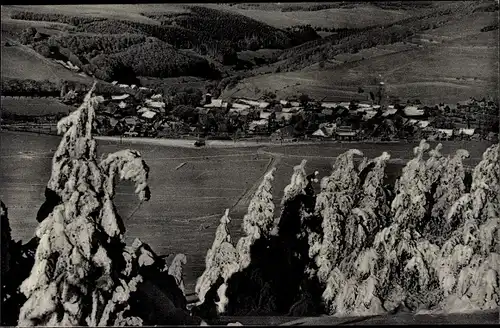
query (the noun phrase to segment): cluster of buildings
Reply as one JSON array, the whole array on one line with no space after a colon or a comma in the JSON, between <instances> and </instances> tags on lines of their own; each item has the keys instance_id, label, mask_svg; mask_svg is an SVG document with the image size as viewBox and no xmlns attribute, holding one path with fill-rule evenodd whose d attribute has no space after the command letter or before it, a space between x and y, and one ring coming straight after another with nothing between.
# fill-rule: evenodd
<instances>
[{"instance_id":1,"label":"cluster of buildings","mask_svg":"<svg viewBox=\"0 0 500 328\"><path fill-rule=\"evenodd\" d=\"M433 120L429 118L430 107L409 104L381 106L376 104L348 102L301 102L284 100L260 101L241 98L230 101L215 99L209 94L205 95L199 106L193 108L197 116L197 122L189 124L172 114L172 106L169 106L169 99L160 94L155 94L144 100L137 100L126 92L104 100L97 116L96 127L99 133L110 135L161 137L205 136L211 134L215 137L228 136L230 129L229 125L239 124L239 137L265 136L276 142L293 141L299 138L331 139L340 140L359 140L373 137L380 126L397 126L394 122L398 121L398 126L410 131L409 136L417 135L432 140L448 140L454 138L474 138L476 129L465 126L451 129L440 128L433 125ZM218 127L214 130L207 129L209 117L218 117L220 121L209 123ZM402 136L396 132L391 135L384 134L386 139L396 139ZM298 132L297 123L306 122L307 128ZM134 85L125 87L134 89Z\"/></svg>"}]
</instances>

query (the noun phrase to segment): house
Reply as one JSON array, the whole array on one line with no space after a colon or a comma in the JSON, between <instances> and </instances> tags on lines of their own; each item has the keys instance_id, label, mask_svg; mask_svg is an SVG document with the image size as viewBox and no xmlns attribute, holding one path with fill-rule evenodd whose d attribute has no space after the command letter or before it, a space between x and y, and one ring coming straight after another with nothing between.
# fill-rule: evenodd
<instances>
[{"instance_id":1,"label":"house","mask_svg":"<svg viewBox=\"0 0 500 328\"><path fill-rule=\"evenodd\" d=\"M363 108L368 109L373 108L373 106L369 104L361 103L359 103L358 106L358 108Z\"/></svg>"},{"instance_id":2,"label":"house","mask_svg":"<svg viewBox=\"0 0 500 328\"><path fill-rule=\"evenodd\" d=\"M268 112L261 111L259 117L261 120L265 120L267 121L272 113Z\"/></svg>"},{"instance_id":3,"label":"house","mask_svg":"<svg viewBox=\"0 0 500 328\"><path fill-rule=\"evenodd\" d=\"M363 115L362 120L367 121L371 119L376 116L377 112L378 111L371 110L369 111L365 111L367 112Z\"/></svg>"},{"instance_id":4,"label":"house","mask_svg":"<svg viewBox=\"0 0 500 328\"><path fill-rule=\"evenodd\" d=\"M129 88L129 85L125 84L118 84L119 87L124 88Z\"/></svg>"},{"instance_id":5,"label":"house","mask_svg":"<svg viewBox=\"0 0 500 328\"><path fill-rule=\"evenodd\" d=\"M333 110L331 109L324 109L320 112L323 114L327 117L329 117L333 116Z\"/></svg>"},{"instance_id":6,"label":"house","mask_svg":"<svg viewBox=\"0 0 500 328\"><path fill-rule=\"evenodd\" d=\"M136 89L137 87L137 85L133 84L131 86L132 89Z\"/></svg>"},{"instance_id":7,"label":"house","mask_svg":"<svg viewBox=\"0 0 500 328\"><path fill-rule=\"evenodd\" d=\"M239 110L246 110L251 109L251 106L250 105L235 103L232 104L232 109Z\"/></svg>"},{"instance_id":8,"label":"house","mask_svg":"<svg viewBox=\"0 0 500 328\"><path fill-rule=\"evenodd\" d=\"M115 128L117 125L119 121L116 119L112 117L109 120L110 126L113 128Z\"/></svg>"},{"instance_id":9,"label":"house","mask_svg":"<svg viewBox=\"0 0 500 328\"><path fill-rule=\"evenodd\" d=\"M264 119L259 119L261 120L254 120L250 122L249 126L249 130L253 132L255 132L258 130L267 129L268 123L268 121Z\"/></svg>"},{"instance_id":10,"label":"house","mask_svg":"<svg viewBox=\"0 0 500 328\"><path fill-rule=\"evenodd\" d=\"M128 98L129 97L131 96L128 94L122 94L124 95L112 96L112 100L124 100Z\"/></svg>"},{"instance_id":11,"label":"house","mask_svg":"<svg viewBox=\"0 0 500 328\"><path fill-rule=\"evenodd\" d=\"M127 103L126 103L123 101L122 101L118 104L119 108L123 109L127 107L128 106Z\"/></svg>"},{"instance_id":12,"label":"house","mask_svg":"<svg viewBox=\"0 0 500 328\"><path fill-rule=\"evenodd\" d=\"M142 113L141 117L145 118L146 119L153 119L157 114L156 112L152 111L147 111L143 113Z\"/></svg>"},{"instance_id":13,"label":"house","mask_svg":"<svg viewBox=\"0 0 500 328\"><path fill-rule=\"evenodd\" d=\"M300 105L300 103L296 101L291 101L290 104L292 107L299 107Z\"/></svg>"},{"instance_id":14,"label":"house","mask_svg":"<svg viewBox=\"0 0 500 328\"><path fill-rule=\"evenodd\" d=\"M139 119L137 117L133 116L128 116L130 117L125 117L123 120L126 125L129 126L135 126L138 122L139 124Z\"/></svg>"},{"instance_id":15,"label":"house","mask_svg":"<svg viewBox=\"0 0 500 328\"><path fill-rule=\"evenodd\" d=\"M285 106L289 105L289 102L285 100L280 100L280 104L283 106Z\"/></svg>"},{"instance_id":16,"label":"house","mask_svg":"<svg viewBox=\"0 0 500 328\"><path fill-rule=\"evenodd\" d=\"M156 108L165 108L165 103L161 101L153 101L149 99L148 98L145 102L149 107Z\"/></svg>"},{"instance_id":17,"label":"house","mask_svg":"<svg viewBox=\"0 0 500 328\"><path fill-rule=\"evenodd\" d=\"M321 107L325 108L330 109L336 108L338 105L337 103L329 102L322 102L321 105Z\"/></svg>"},{"instance_id":18,"label":"house","mask_svg":"<svg viewBox=\"0 0 500 328\"><path fill-rule=\"evenodd\" d=\"M470 129L463 128L459 129L458 134L463 135L471 136L474 135L475 131L475 129L474 128Z\"/></svg>"},{"instance_id":19,"label":"house","mask_svg":"<svg viewBox=\"0 0 500 328\"><path fill-rule=\"evenodd\" d=\"M151 97L152 100L157 100L162 99L162 95L160 94L156 94L152 96Z\"/></svg>"},{"instance_id":20,"label":"house","mask_svg":"<svg viewBox=\"0 0 500 328\"><path fill-rule=\"evenodd\" d=\"M118 81L114 81L110 84L115 85L119 84L118 83Z\"/></svg>"},{"instance_id":21,"label":"house","mask_svg":"<svg viewBox=\"0 0 500 328\"><path fill-rule=\"evenodd\" d=\"M276 120L279 121L283 120L288 123L288 121L289 123L294 115L293 113L289 113L279 112L281 113L276 113Z\"/></svg>"},{"instance_id":22,"label":"house","mask_svg":"<svg viewBox=\"0 0 500 328\"><path fill-rule=\"evenodd\" d=\"M271 136L271 140L274 141L291 141L296 137L297 133L293 125L289 125L275 131Z\"/></svg>"},{"instance_id":23,"label":"house","mask_svg":"<svg viewBox=\"0 0 500 328\"><path fill-rule=\"evenodd\" d=\"M206 108L223 107L223 103L222 99L211 99L211 103L205 104L204 107Z\"/></svg>"},{"instance_id":24,"label":"house","mask_svg":"<svg viewBox=\"0 0 500 328\"><path fill-rule=\"evenodd\" d=\"M337 131L336 134L336 138L339 140L352 140L356 139L357 134L356 131Z\"/></svg>"},{"instance_id":25,"label":"house","mask_svg":"<svg viewBox=\"0 0 500 328\"><path fill-rule=\"evenodd\" d=\"M424 110L420 109L416 106L406 106L403 110L404 114L409 117L416 117L423 116L424 114Z\"/></svg>"},{"instance_id":26,"label":"house","mask_svg":"<svg viewBox=\"0 0 500 328\"><path fill-rule=\"evenodd\" d=\"M238 99L238 101L251 106L260 108L261 109L265 109L269 107L270 103L263 101L256 101L244 99Z\"/></svg>"},{"instance_id":27,"label":"house","mask_svg":"<svg viewBox=\"0 0 500 328\"><path fill-rule=\"evenodd\" d=\"M321 138L325 138L327 137L327 133L324 128L319 128L319 129L315 131L312 135L314 137Z\"/></svg>"},{"instance_id":28,"label":"house","mask_svg":"<svg viewBox=\"0 0 500 328\"><path fill-rule=\"evenodd\" d=\"M320 123L319 129L315 131L315 132L311 135L315 137L326 138L330 137L335 133L336 129L336 124L332 123L322 123L321 125Z\"/></svg>"},{"instance_id":29,"label":"house","mask_svg":"<svg viewBox=\"0 0 500 328\"><path fill-rule=\"evenodd\" d=\"M348 102L342 102L338 105L341 107L348 108L350 107L350 103Z\"/></svg>"},{"instance_id":30,"label":"house","mask_svg":"<svg viewBox=\"0 0 500 328\"><path fill-rule=\"evenodd\" d=\"M419 127L423 129L428 127L430 123L430 121L424 120L418 120L417 124L418 124Z\"/></svg>"},{"instance_id":31,"label":"house","mask_svg":"<svg viewBox=\"0 0 500 328\"><path fill-rule=\"evenodd\" d=\"M139 87L140 90L149 90L149 88L145 87Z\"/></svg>"},{"instance_id":32,"label":"house","mask_svg":"<svg viewBox=\"0 0 500 328\"><path fill-rule=\"evenodd\" d=\"M441 137L447 140L453 137L453 129L437 129L438 133L442 136Z\"/></svg>"},{"instance_id":33,"label":"house","mask_svg":"<svg viewBox=\"0 0 500 328\"><path fill-rule=\"evenodd\" d=\"M357 134L358 133L354 130L353 130L351 126L340 126L336 128L335 135L338 140L352 140L356 138Z\"/></svg>"},{"instance_id":34,"label":"house","mask_svg":"<svg viewBox=\"0 0 500 328\"><path fill-rule=\"evenodd\" d=\"M138 114L143 113L149 111L149 109L145 107L142 107L138 109L137 112Z\"/></svg>"},{"instance_id":35,"label":"house","mask_svg":"<svg viewBox=\"0 0 500 328\"><path fill-rule=\"evenodd\" d=\"M394 108L389 108L383 112L382 115L383 117L387 117L393 115L395 115L396 114L398 110Z\"/></svg>"}]
</instances>

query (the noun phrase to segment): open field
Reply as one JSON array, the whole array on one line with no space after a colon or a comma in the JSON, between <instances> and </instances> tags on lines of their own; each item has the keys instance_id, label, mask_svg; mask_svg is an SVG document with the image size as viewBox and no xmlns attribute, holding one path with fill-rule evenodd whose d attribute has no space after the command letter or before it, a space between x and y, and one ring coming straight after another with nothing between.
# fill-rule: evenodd
<instances>
[{"instance_id":1,"label":"open field","mask_svg":"<svg viewBox=\"0 0 500 328\"><path fill-rule=\"evenodd\" d=\"M5 97L1 97L1 105L2 113L10 113L20 115L30 115L34 116L50 114L64 113L68 113L75 110L75 108L67 105L63 104L56 99L52 98L23 98Z\"/></svg>"},{"instance_id":2,"label":"open field","mask_svg":"<svg viewBox=\"0 0 500 328\"><path fill-rule=\"evenodd\" d=\"M409 17L412 13L396 10L387 10L375 7L368 4L359 5L354 8L347 9L341 8L326 9L314 11L281 11L276 8L267 8L264 3L262 8L257 7L247 8L244 9L238 6L231 6L224 4L207 4L204 6L235 12L271 25L278 28L284 28L296 25L306 25L310 24L314 27L341 28L359 28L384 24L397 21Z\"/></svg>"},{"instance_id":3,"label":"open field","mask_svg":"<svg viewBox=\"0 0 500 328\"><path fill-rule=\"evenodd\" d=\"M57 82L61 80L79 81L84 82L90 81L90 78L83 77L44 57L37 53L32 49L26 46L18 45L7 46L1 46L1 74L2 78L30 79L39 81L46 80Z\"/></svg>"},{"instance_id":4,"label":"open field","mask_svg":"<svg viewBox=\"0 0 500 328\"><path fill-rule=\"evenodd\" d=\"M187 11L181 7L184 5L168 4L125 4L115 5L107 4L105 5L42 5L32 6L28 5L8 6L2 6L2 11L5 11L6 15L14 11L34 11L44 13L44 12L76 16L86 16L106 18L132 21L157 25L160 23L155 20L142 15L142 13L156 13L179 12L183 12Z\"/></svg>"},{"instance_id":5,"label":"open field","mask_svg":"<svg viewBox=\"0 0 500 328\"><path fill-rule=\"evenodd\" d=\"M356 53L348 53L338 54L331 59L326 61L324 67L319 67L318 61L311 57L309 66L297 71L276 73L275 68L283 64L282 71L286 68L285 62L279 62L264 70L267 74L253 76L243 80L232 90L227 91L224 95L259 97L265 91L275 92L279 98L304 93L316 99L325 97L333 102L354 99L367 99L368 95L356 93L359 86L365 89L376 86L380 79L386 82L387 94L406 100L420 99L424 103L435 104L441 102L453 103L473 97L480 97L497 94L499 77L498 72L498 37L498 31L480 32L483 27L492 25L498 20L497 13L475 12L462 19L455 20L438 28L428 30L412 38L411 42L403 42L364 49ZM256 87L262 91L256 94Z\"/></svg>"},{"instance_id":6,"label":"open field","mask_svg":"<svg viewBox=\"0 0 500 328\"><path fill-rule=\"evenodd\" d=\"M243 80L232 90L225 92L234 96L260 97L254 91L257 86L259 90L275 92L278 97L296 94L305 93L316 99L326 98L331 101L357 99L367 99L368 95L357 95L358 87L367 88L376 86L375 82L381 79L386 82L387 94L404 99L420 99L423 103L434 104L442 102L453 103L467 99L472 96L481 98L486 95L494 95L498 89L498 48L492 41L494 32L490 32L489 44L470 46L462 46L451 44L430 45L422 48L418 47L397 50L386 47L367 50L363 53L354 55L365 59L352 61L347 54L337 56L339 62L330 66L325 65L325 69L319 69L315 66L297 72L275 73L255 76ZM343 65L342 61L350 61Z\"/></svg>"},{"instance_id":7,"label":"open field","mask_svg":"<svg viewBox=\"0 0 500 328\"><path fill-rule=\"evenodd\" d=\"M278 205L283 193L283 189L289 182L293 169L303 158L308 159L307 170L311 172L318 170L322 176L329 174L333 159L348 148L358 148L370 156L377 156L383 151L388 151L396 158L402 159L389 165L388 179L393 180L399 173L401 166L410 156L414 144L397 144L365 145L357 143L256 147L208 148L200 149L140 144L121 144L112 141L98 140L98 151L103 154L126 148L139 150L150 167L151 200L139 206L140 202L133 193L131 183L123 183L117 188L116 204L127 228L127 241L131 242L136 236L151 245L158 254L185 253L188 258L185 274L187 288L190 292L194 287L195 279L202 273L206 251L212 243L215 229L225 208L230 208L232 220L230 227L234 239L240 236L240 225L252 192L265 172L274 165L278 168L273 186L275 199ZM37 223L35 219L38 209L44 200L44 189L50 175L51 157L59 142L59 137L23 133L1 132L0 137L0 198L8 206L13 238L26 241L33 236ZM444 143L444 155L460 148L468 149L471 153L470 165L477 163L482 152L489 144L478 142ZM182 162L186 164L176 169Z\"/></svg>"}]
</instances>

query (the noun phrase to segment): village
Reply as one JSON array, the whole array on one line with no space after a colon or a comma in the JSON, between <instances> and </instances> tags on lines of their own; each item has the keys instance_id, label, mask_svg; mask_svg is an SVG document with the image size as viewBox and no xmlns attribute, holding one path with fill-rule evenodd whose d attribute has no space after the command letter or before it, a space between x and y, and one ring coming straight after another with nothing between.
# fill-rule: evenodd
<instances>
[{"instance_id":1,"label":"village","mask_svg":"<svg viewBox=\"0 0 500 328\"><path fill-rule=\"evenodd\" d=\"M291 142L303 139L334 140L377 140L384 141L425 138L429 140L465 140L494 139L497 134L498 127L486 127L491 116L498 116L498 106L492 101L471 99L457 104L440 104L433 107L413 103L399 104L386 104L386 98L379 95L378 99L364 102L322 102L314 101L303 95L292 100L255 100L240 98L230 100L216 99L209 93L203 96L199 106L179 105L171 108L170 97L157 93L141 101L134 98L131 94L126 92L103 100L99 109L95 127L100 135L117 135L127 137L180 138L214 139L269 138L274 142ZM126 89L127 85L120 86Z\"/></svg>"},{"instance_id":2,"label":"village","mask_svg":"<svg viewBox=\"0 0 500 328\"><path fill-rule=\"evenodd\" d=\"M372 95L365 101L335 102L315 101L304 95L285 100L279 100L272 95L265 100L256 100L241 98L225 100L213 97L209 92L194 101L198 104L173 102L172 97L150 89L134 85L116 84L124 93L105 96L101 96L94 127L97 134L106 136L164 138L178 138L198 140L197 145L202 145L201 140L212 139L226 140L255 139L281 143L294 142L306 139L348 141L389 141L426 139L431 140L495 140L498 135L498 106L494 101L470 99L456 104L439 104L432 107L415 102L391 102L388 97L384 97L384 87L382 82L376 97ZM62 102L73 105L79 102L82 95L72 90L63 90L60 96ZM146 91L148 97L135 97L131 89ZM48 117L39 117L39 123L50 124L52 120Z\"/></svg>"}]
</instances>

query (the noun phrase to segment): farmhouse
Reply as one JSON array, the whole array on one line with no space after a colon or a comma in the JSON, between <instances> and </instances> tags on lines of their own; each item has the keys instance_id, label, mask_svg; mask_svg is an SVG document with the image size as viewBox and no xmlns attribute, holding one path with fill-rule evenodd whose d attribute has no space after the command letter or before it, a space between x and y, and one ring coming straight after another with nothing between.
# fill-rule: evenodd
<instances>
[{"instance_id":1,"label":"farmhouse","mask_svg":"<svg viewBox=\"0 0 500 328\"><path fill-rule=\"evenodd\" d=\"M314 137L321 138L325 138L327 137L327 133L324 128L319 128L319 129L315 131L312 135Z\"/></svg>"},{"instance_id":2,"label":"farmhouse","mask_svg":"<svg viewBox=\"0 0 500 328\"><path fill-rule=\"evenodd\" d=\"M419 117L424 115L424 110L420 109L416 106L406 106L403 110L404 114L409 117Z\"/></svg>"},{"instance_id":3,"label":"farmhouse","mask_svg":"<svg viewBox=\"0 0 500 328\"><path fill-rule=\"evenodd\" d=\"M153 101L147 98L146 103L149 107L161 109L159 108L165 108L165 103L161 101Z\"/></svg>"},{"instance_id":4,"label":"farmhouse","mask_svg":"<svg viewBox=\"0 0 500 328\"><path fill-rule=\"evenodd\" d=\"M268 112L261 111L259 115L259 118L263 120L269 120L269 116L270 117L272 113Z\"/></svg>"},{"instance_id":5,"label":"farmhouse","mask_svg":"<svg viewBox=\"0 0 500 328\"><path fill-rule=\"evenodd\" d=\"M112 100L123 100L127 99L130 95L128 94L125 94L121 95L114 95L112 96Z\"/></svg>"},{"instance_id":6,"label":"farmhouse","mask_svg":"<svg viewBox=\"0 0 500 328\"><path fill-rule=\"evenodd\" d=\"M321 102L321 107L329 109L333 109L337 107L338 105L338 103L328 102L323 102L322 104Z\"/></svg>"},{"instance_id":7,"label":"farmhouse","mask_svg":"<svg viewBox=\"0 0 500 328\"><path fill-rule=\"evenodd\" d=\"M463 135L470 136L474 135L475 131L475 129L473 128L470 129L462 128L460 130L459 128L458 134Z\"/></svg>"},{"instance_id":8,"label":"farmhouse","mask_svg":"<svg viewBox=\"0 0 500 328\"><path fill-rule=\"evenodd\" d=\"M267 128L268 122L266 119L261 119L259 120L254 120L250 122L249 129L251 131L255 131L260 130L264 128Z\"/></svg>"},{"instance_id":9,"label":"farmhouse","mask_svg":"<svg viewBox=\"0 0 500 328\"><path fill-rule=\"evenodd\" d=\"M232 103L232 109L239 110L247 110L253 108L249 105L236 103Z\"/></svg>"},{"instance_id":10,"label":"farmhouse","mask_svg":"<svg viewBox=\"0 0 500 328\"><path fill-rule=\"evenodd\" d=\"M211 99L211 102L207 104L204 105L205 108L219 108L223 107L223 100L221 99Z\"/></svg>"},{"instance_id":11,"label":"farmhouse","mask_svg":"<svg viewBox=\"0 0 500 328\"><path fill-rule=\"evenodd\" d=\"M393 115L395 115L396 114L398 110L394 108L389 108L383 112L382 115L383 117L387 117Z\"/></svg>"},{"instance_id":12,"label":"farmhouse","mask_svg":"<svg viewBox=\"0 0 500 328\"><path fill-rule=\"evenodd\" d=\"M263 101L256 101L244 99L238 99L238 102L243 103L249 105L253 107L257 107L261 109L265 109L269 107L270 103Z\"/></svg>"},{"instance_id":13,"label":"farmhouse","mask_svg":"<svg viewBox=\"0 0 500 328\"><path fill-rule=\"evenodd\" d=\"M453 136L453 129L437 129L441 137L447 140L451 139Z\"/></svg>"}]
</instances>

